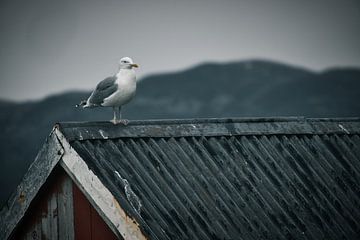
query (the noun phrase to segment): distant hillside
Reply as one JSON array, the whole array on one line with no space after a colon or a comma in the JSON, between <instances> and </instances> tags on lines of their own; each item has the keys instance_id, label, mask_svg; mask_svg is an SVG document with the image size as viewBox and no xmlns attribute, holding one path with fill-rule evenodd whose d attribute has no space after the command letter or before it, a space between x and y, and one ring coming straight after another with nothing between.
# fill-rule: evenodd
<instances>
[{"instance_id":1,"label":"distant hillside","mask_svg":"<svg viewBox=\"0 0 360 240\"><path fill-rule=\"evenodd\" d=\"M349 117L360 116L360 69L334 69L320 73L316 73L303 69L277 63L256 60L222 64L204 64L182 72L149 76L139 83L137 95L134 101L124 108L123 116L130 119L169 118L227 117L296 116L319 117ZM19 182L29 165L34 159L36 154L55 122L64 121L80 121L109 120L112 116L111 109L96 109L86 110L76 109L74 105L89 95L85 92L71 92L52 96L42 100L28 103L14 103L0 100L0 160L0 203L2 203Z\"/></svg>"}]
</instances>

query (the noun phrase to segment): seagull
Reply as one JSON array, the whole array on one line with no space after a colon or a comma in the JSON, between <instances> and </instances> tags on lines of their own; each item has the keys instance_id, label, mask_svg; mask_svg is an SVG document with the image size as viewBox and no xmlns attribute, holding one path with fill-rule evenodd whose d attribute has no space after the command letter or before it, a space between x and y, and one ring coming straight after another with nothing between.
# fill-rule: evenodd
<instances>
[{"instance_id":1,"label":"seagull","mask_svg":"<svg viewBox=\"0 0 360 240\"><path fill-rule=\"evenodd\" d=\"M121 118L121 107L127 103L135 96L136 88L136 76L134 68L138 68L138 65L134 63L132 59L128 57L122 57L119 62L119 71L114 76L108 77L98 83L95 89L91 94L89 98L80 102L76 107L88 108L97 107L112 107L114 116L111 122L114 124L123 123L121 124L127 125L129 121Z\"/></svg>"}]
</instances>

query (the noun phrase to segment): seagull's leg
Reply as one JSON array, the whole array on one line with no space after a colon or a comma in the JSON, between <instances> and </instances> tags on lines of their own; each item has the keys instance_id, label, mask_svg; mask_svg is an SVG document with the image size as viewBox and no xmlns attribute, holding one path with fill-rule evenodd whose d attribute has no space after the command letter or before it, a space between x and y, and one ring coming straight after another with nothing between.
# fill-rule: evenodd
<instances>
[{"instance_id":1,"label":"seagull's leg","mask_svg":"<svg viewBox=\"0 0 360 240\"><path fill-rule=\"evenodd\" d=\"M124 125L126 125L130 122L126 119L122 119L121 109L121 105L119 108L119 122L123 124Z\"/></svg>"},{"instance_id":2,"label":"seagull's leg","mask_svg":"<svg viewBox=\"0 0 360 240\"><path fill-rule=\"evenodd\" d=\"M114 124L117 124L117 108L115 107L113 107L113 119L110 121Z\"/></svg>"}]
</instances>

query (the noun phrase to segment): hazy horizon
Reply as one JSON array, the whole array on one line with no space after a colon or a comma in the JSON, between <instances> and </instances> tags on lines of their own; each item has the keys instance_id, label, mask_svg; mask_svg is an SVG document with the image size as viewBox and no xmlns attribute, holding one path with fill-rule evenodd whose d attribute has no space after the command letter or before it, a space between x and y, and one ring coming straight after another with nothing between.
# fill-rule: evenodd
<instances>
[{"instance_id":1,"label":"hazy horizon","mask_svg":"<svg viewBox=\"0 0 360 240\"><path fill-rule=\"evenodd\" d=\"M91 90L100 80L116 72L118 60L123 56L130 56L139 64L138 75L140 79L149 75L181 71L206 62L228 62L252 59L264 59L283 63L318 71L336 67L360 67L360 2L353 0L344 1L336 0L319 0L308 2L292 2L283 0L255 1L175 1L157 0L153 1L137 0L127 2L116 0L97 1L71 0L36 0L32 1L17 0L0 2L0 99L22 101L30 99L34 100L69 90Z\"/></svg>"},{"instance_id":2,"label":"hazy horizon","mask_svg":"<svg viewBox=\"0 0 360 240\"><path fill-rule=\"evenodd\" d=\"M159 72L149 73L138 78L139 82L146 78L158 75L169 74L175 74L190 70L199 66L206 64L226 64L246 62L257 61L263 61L270 62L276 64L283 64L287 66L293 67L319 73L335 69L358 69L360 72L360 66L337 66L329 67L322 69L310 69L310 68L285 62L281 62L274 59L264 58L247 58L249 59L244 59L225 61L206 61L200 62L196 64L196 63L190 66L178 69ZM16 103L21 103L30 101L37 101L42 100L55 95L60 95L66 93L77 92L92 91L95 86L96 85L90 86L90 84L88 88L66 88L59 91L51 92L46 93L45 95L32 98L19 99L15 99L5 98L0 97L0 101L6 101Z\"/></svg>"}]
</instances>

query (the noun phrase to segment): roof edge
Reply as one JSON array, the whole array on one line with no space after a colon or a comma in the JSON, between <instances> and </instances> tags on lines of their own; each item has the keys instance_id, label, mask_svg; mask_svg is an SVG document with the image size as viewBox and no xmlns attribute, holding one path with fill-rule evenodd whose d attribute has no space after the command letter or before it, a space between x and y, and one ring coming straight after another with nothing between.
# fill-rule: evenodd
<instances>
[{"instance_id":1,"label":"roof edge","mask_svg":"<svg viewBox=\"0 0 360 240\"><path fill-rule=\"evenodd\" d=\"M0 212L0 239L8 239L17 225L24 216L30 205L40 189L46 181L50 174L61 158L64 153L64 150L53 129L38 153L35 159L25 174L21 182L3 207Z\"/></svg>"},{"instance_id":2,"label":"roof edge","mask_svg":"<svg viewBox=\"0 0 360 240\"><path fill-rule=\"evenodd\" d=\"M55 132L64 147L64 153L60 162L60 164L70 177L83 193L91 204L96 210L116 236L120 238L120 236L125 239L138 239L145 240L146 238L140 229L139 224L132 217L127 214L113 195L103 184L99 178L89 169L86 163L70 145L63 134L56 128Z\"/></svg>"}]
</instances>

